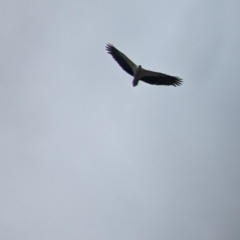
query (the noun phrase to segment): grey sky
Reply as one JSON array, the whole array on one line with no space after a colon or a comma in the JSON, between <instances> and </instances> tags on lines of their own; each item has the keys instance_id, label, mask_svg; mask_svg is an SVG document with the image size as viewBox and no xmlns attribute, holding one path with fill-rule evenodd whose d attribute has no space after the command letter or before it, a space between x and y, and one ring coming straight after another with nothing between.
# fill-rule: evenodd
<instances>
[{"instance_id":1,"label":"grey sky","mask_svg":"<svg viewBox=\"0 0 240 240\"><path fill-rule=\"evenodd\" d=\"M155 240L235 240L240 238L240 110L240 54L239 1L179 1L173 0L151 1L46 1L11 1L1 2L0 15L1 43L0 50L0 110L0 240L76 239ZM145 68L181 77L185 81L181 87L152 86L141 82L136 88L132 88L132 78L122 70L105 50L105 45L109 42Z\"/></svg>"}]
</instances>

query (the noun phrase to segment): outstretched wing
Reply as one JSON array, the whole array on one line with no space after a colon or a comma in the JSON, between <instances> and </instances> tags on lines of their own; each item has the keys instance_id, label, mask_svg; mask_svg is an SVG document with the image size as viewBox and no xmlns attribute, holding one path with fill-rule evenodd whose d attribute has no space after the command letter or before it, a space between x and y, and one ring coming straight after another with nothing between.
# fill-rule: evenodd
<instances>
[{"instance_id":1,"label":"outstretched wing","mask_svg":"<svg viewBox=\"0 0 240 240\"><path fill-rule=\"evenodd\" d=\"M182 79L178 78L179 77L172 76L165 74L151 71L143 69L142 70L142 77L139 79L149 84L158 85L172 85L176 87L176 86L180 86L182 83Z\"/></svg>"},{"instance_id":2,"label":"outstretched wing","mask_svg":"<svg viewBox=\"0 0 240 240\"><path fill-rule=\"evenodd\" d=\"M108 43L106 46L106 49L108 53L112 55L112 56L115 60L122 68L124 70L129 74L133 76L134 76L134 72L137 66L125 55L117 49L111 44Z\"/></svg>"}]
</instances>

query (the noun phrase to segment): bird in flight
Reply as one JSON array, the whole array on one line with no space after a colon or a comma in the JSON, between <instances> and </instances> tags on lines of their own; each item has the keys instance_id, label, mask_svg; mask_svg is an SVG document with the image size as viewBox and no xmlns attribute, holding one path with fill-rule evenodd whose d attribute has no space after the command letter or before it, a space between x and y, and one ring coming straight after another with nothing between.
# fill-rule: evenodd
<instances>
[{"instance_id":1,"label":"bird in flight","mask_svg":"<svg viewBox=\"0 0 240 240\"><path fill-rule=\"evenodd\" d=\"M140 80L146 83L154 85L167 85L180 86L182 83L182 79L181 79L177 77L157 72L147 70L142 68L141 65L138 66L134 63L125 55L116 48L111 44L108 43L106 46L106 49L109 54L111 54L114 59L122 68L126 72L134 77L132 83L134 87L138 84L139 80Z\"/></svg>"}]
</instances>

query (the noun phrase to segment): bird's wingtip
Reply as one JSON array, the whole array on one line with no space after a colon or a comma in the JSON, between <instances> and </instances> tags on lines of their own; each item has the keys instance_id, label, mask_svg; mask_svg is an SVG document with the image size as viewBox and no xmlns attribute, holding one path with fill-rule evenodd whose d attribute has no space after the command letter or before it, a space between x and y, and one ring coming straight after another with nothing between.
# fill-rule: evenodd
<instances>
[{"instance_id":1,"label":"bird's wingtip","mask_svg":"<svg viewBox=\"0 0 240 240\"><path fill-rule=\"evenodd\" d=\"M176 78L176 79L174 83L173 82L173 86L177 87L178 86L182 85L183 81L181 78L177 77Z\"/></svg>"},{"instance_id":2,"label":"bird's wingtip","mask_svg":"<svg viewBox=\"0 0 240 240\"><path fill-rule=\"evenodd\" d=\"M113 53L112 52L113 45L109 43L106 44L106 49L109 54Z\"/></svg>"}]
</instances>

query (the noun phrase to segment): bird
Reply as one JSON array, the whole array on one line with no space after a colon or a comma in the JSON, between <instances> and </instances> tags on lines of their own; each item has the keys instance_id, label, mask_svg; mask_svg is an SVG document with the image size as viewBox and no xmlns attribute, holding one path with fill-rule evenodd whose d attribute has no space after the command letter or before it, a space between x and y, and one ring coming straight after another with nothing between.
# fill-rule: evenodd
<instances>
[{"instance_id":1,"label":"bird","mask_svg":"<svg viewBox=\"0 0 240 240\"><path fill-rule=\"evenodd\" d=\"M182 80L178 77L168 75L163 73L157 72L152 71L144 69L141 65L137 65L131 61L128 57L116 48L111 44L107 42L106 46L106 50L120 66L121 68L129 74L134 77L132 83L133 87L137 86L140 80L146 83L154 85L168 85L179 86L182 84Z\"/></svg>"}]
</instances>

